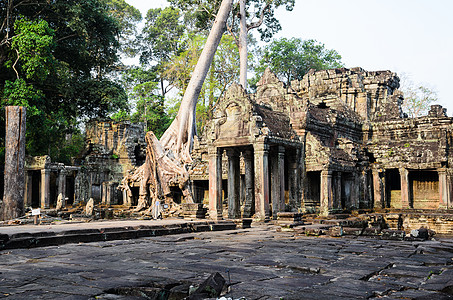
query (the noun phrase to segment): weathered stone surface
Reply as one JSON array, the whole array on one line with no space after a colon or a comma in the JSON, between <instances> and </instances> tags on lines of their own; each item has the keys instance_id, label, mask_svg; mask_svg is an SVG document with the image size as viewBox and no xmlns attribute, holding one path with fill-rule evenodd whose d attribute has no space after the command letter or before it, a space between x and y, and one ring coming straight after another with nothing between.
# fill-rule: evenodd
<instances>
[{"instance_id":1,"label":"weathered stone surface","mask_svg":"<svg viewBox=\"0 0 453 300\"><path fill-rule=\"evenodd\" d=\"M395 241L361 237L345 237L339 238L298 236L293 233L275 232L272 226L255 226L249 229L222 232L187 233L170 236L148 237L142 239L70 244L49 247L0 251L0 292L13 299L73 298L77 299L121 299L118 294L116 298L113 290L153 292L159 292L162 288L170 290L174 288L183 294L188 291L188 284L199 286L211 274L217 272L224 277L227 285L231 282L230 292L224 297L254 299L344 299L385 298L396 299L403 297L414 299L428 296L432 299L447 299L451 292L453 269L451 248L453 244L449 238L436 241Z\"/></svg>"}]
</instances>

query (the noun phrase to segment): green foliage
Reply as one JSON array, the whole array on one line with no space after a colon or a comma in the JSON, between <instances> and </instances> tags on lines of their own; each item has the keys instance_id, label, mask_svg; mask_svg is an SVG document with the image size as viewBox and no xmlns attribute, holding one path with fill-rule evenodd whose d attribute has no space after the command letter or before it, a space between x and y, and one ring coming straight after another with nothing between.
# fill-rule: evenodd
<instances>
[{"instance_id":1,"label":"green foliage","mask_svg":"<svg viewBox=\"0 0 453 300\"><path fill-rule=\"evenodd\" d=\"M135 55L134 42L134 38L137 34L136 26L142 19L140 11L126 2L125 0L103 0L106 4L110 15L115 19L118 24L119 28L119 33L121 45L121 51L127 55L131 56Z\"/></svg>"},{"instance_id":2,"label":"green foliage","mask_svg":"<svg viewBox=\"0 0 453 300\"><path fill-rule=\"evenodd\" d=\"M259 79L266 68L268 67L283 81L289 86L291 81L297 79L301 79L310 69L319 70L342 67L341 56L334 50L330 50L325 48L324 44L319 43L315 40L304 40L297 38L282 38L273 41L269 44L263 47L261 51L262 55L255 69L256 75L250 82L253 87Z\"/></svg>"},{"instance_id":3,"label":"green foliage","mask_svg":"<svg viewBox=\"0 0 453 300\"><path fill-rule=\"evenodd\" d=\"M248 0L246 3L246 9L247 25L248 29L257 28L260 34L261 40L265 41L269 41L275 33L281 30L281 26L279 22L275 17L275 10L284 6L286 10L291 11L295 4L295 0ZM222 1L218 0L211 1L205 0L168 0L172 5L181 9L184 13L184 19L186 24L192 32L197 32L211 28L216 15ZM237 35L239 28L239 4L236 3L228 21L228 26L233 34Z\"/></svg>"},{"instance_id":4,"label":"green foliage","mask_svg":"<svg viewBox=\"0 0 453 300\"><path fill-rule=\"evenodd\" d=\"M212 116L212 110L217 101L232 83L238 81L239 71L239 53L232 37L225 34L222 38L199 96L196 113L197 125L197 130L203 130L204 125L208 119ZM164 65L165 71L164 76L170 79L179 90L182 98L193 71L206 41L206 37L201 35L188 35L186 50L171 59L168 63Z\"/></svg>"},{"instance_id":5,"label":"green foliage","mask_svg":"<svg viewBox=\"0 0 453 300\"><path fill-rule=\"evenodd\" d=\"M128 109L127 96L122 86L112 80L112 72L117 68L119 45L118 38L126 29L127 18L115 18L112 7L118 8L123 1L119 0L36 0L20 6L18 1L14 1L12 7L0 6L0 17L4 26L0 28L0 85L1 111L7 105L22 105L27 107L27 154L32 155L50 154L53 160L69 161L68 155L74 155L80 144L80 139L69 141L68 136L75 138L78 134L78 123L92 117L104 117L117 111ZM0 116L0 142L4 140L4 112Z\"/></svg>"},{"instance_id":6,"label":"green foliage","mask_svg":"<svg viewBox=\"0 0 453 300\"><path fill-rule=\"evenodd\" d=\"M21 64L21 68L27 79L31 79L37 81L41 81L45 80L52 70L54 59L52 52L55 46L54 37L54 30L50 28L48 23L44 20L40 20L28 21L23 19L19 19L15 23L14 27L16 34L12 39L12 45L11 49L16 51L17 57L17 61ZM13 67L15 63L11 59L6 65Z\"/></svg>"},{"instance_id":7,"label":"green foliage","mask_svg":"<svg viewBox=\"0 0 453 300\"><path fill-rule=\"evenodd\" d=\"M128 118L133 122L145 122L146 124L147 130L152 130L158 139L163 134L170 124L172 120L168 115L165 109L164 97L158 93L158 82L156 82L156 72L151 69L145 69L141 67L137 67L131 69L126 72L123 79L124 85L128 87L129 98L135 103L135 112ZM123 113L123 118L125 118Z\"/></svg>"}]
</instances>

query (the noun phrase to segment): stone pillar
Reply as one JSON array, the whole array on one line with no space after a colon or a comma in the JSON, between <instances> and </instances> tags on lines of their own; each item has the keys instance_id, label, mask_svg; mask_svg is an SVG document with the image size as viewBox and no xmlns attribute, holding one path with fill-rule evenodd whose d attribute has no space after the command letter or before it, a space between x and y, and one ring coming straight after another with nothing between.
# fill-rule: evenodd
<instances>
[{"instance_id":1,"label":"stone pillar","mask_svg":"<svg viewBox=\"0 0 453 300\"><path fill-rule=\"evenodd\" d=\"M374 209L380 209L384 208L384 195L383 195L385 191L382 184L381 175L379 171L380 170L374 169L372 171L373 181L374 195Z\"/></svg>"},{"instance_id":2,"label":"stone pillar","mask_svg":"<svg viewBox=\"0 0 453 300\"><path fill-rule=\"evenodd\" d=\"M297 211L300 207L300 198L299 191L301 190L300 183L300 178L298 161L300 153L299 149L297 149L294 155L288 155L288 178L289 188L288 186L289 192L289 205L292 211Z\"/></svg>"},{"instance_id":3,"label":"stone pillar","mask_svg":"<svg viewBox=\"0 0 453 300\"><path fill-rule=\"evenodd\" d=\"M277 150L277 155L271 158L271 181L272 179L271 188L272 214L275 220L278 212L284 211L285 203L285 190L284 184L285 180L284 175L284 161L285 147L279 146Z\"/></svg>"},{"instance_id":4,"label":"stone pillar","mask_svg":"<svg viewBox=\"0 0 453 300\"><path fill-rule=\"evenodd\" d=\"M101 202L101 203L105 205L110 205L110 203L109 182L102 182Z\"/></svg>"},{"instance_id":5,"label":"stone pillar","mask_svg":"<svg viewBox=\"0 0 453 300\"><path fill-rule=\"evenodd\" d=\"M321 214L325 216L329 214L329 211L332 207L332 172L328 170L323 170L321 173L321 181L320 208Z\"/></svg>"},{"instance_id":6,"label":"stone pillar","mask_svg":"<svg viewBox=\"0 0 453 300\"><path fill-rule=\"evenodd\" d=\"M371 208L370 205L370 195L368 191L369 191L369 174L366 170L362 170L361 175L361 193L362 205L359 205L359 208L364 208L368 209Z\"/></svg>"},{"instance_id":7,"label":"stone pillar","mask_svg":"<svg viewBox=\"0 0 453 300\"><path fill-rule=\"evenodd\" d=\"M447 173L446 180L447 178L447 194L448 208L451 209L453 208L453 202L451 196L453 193L453 186L451 170L450 169Z\"/></svg>"},{"instance_id":8,"label":"stone pillar","mask_svg":"<svg viewBox=\"0 0 453 300\"><path fill-rule=\"evenodd\" d=\"M237 219L241 217L240 210L240 168L239 153L233 149L229 149L226 151L228 158L228 217L231 219Z\"/></svg>"},{"instance_id":9,"label":"stone pillar","mask_svg":"<svg viewBox=\"0 0 453 300\"><path fill-rule=\"evenodd\" d=\"M129 192L128 189L124 189L122 192L123 198L123 205L125 206L129 206L127 207L131 206L131 200L129 196Z\"/></svg>"},{"instance_id":10,"label":"stone pillar","mask_svg":"<svg viewBox=\"0 0 453 300\"><path fill-rule=\"evenodd\" d=\"M334 184L335 191L333 208L338 209L343 209L341 200L342 196L342 176L341 172L336 172L334 176L335 180L334 179L335 185Z\"/></svg>"},{"instance_id":11,"label":"stone pillar","mask_svg":"<svg viewBox=\"0 0 453 300\"><path fill-rule=\"evenodd\" d=\"M410 197L409 178L409 171L405 168L401 168L399 169L401 181L401 201L402 209L405 209L410 208Z\"/></svg>"},{"instance_id":12,"label":"stone pillar","mask_svg":"<svg viewBox=\"0 0 453 300\"><path fill-rule=\"evenodd\" d=\"M254 179L253 158L253 154L251 150L247 150L243 152L245 171L245 202L243 215L247 218L251 217L254 211L253 203L254 195Z\"/></svg>"},{"instance_id":13,"label":"stone pillar","mask_svg":"<svg viewBox=\"0 0 453 300\"><path fill-rule=\"evenodd\" d=\"M209 210L209 214L210 218L215 220L222 219L223 212L222 203L222 150L218 148L210 148L209 151Z\"/></svg>"},{"instance_id":14,"label":"stone pillar","mask_svg":"<svg viewBox=\"0 0 453 300\"><path fill-rule=\"evenodd\" d=\"M255 180L255 211L257 218L264 220L265 219L269 219L269 166L268 162L269 146L263 143L255 144L254 154L254 158Z\"/></svg>"},{"instance_id":15,"label":"stone pillar","mask_svg":"<svg viewBox=\"0 0 453 300\"><path fill-rule=\"evenodd\" d=\"M24 206L27 207L27 206L30 207L32 206L32 194L33 184L32 182L33 178L32 171L26 171L25 178L25 185L24 202Z\"/></svg>"},{"instance_id":16,"label":"stone pillar","mask_svg":"<svg viewBox=\"0 0 453 300\"><path fill-rule=\"evenodd\" d=\"M41 172L41 208L44 209L48 209L50 206L50 170L48 169L42 169Z\"/></svg>"},{"instance_id":17,"label":"stone pillar","mask_svg":"<svg viewBox=\"0 0 453 300\"><path fill-rule=\"evenodd\" d=\"M360 205L359 203L360 193L361 180L360 179L360 173L354 172L353 174L353 178L351 188L351 199L350 208L353 209L359 209Z\"/></svg>"},{"instance_id":18,"label":"stone pillar","mask_svg":"<svg viewBox=\"0 0 453 300\"><path fill-rule=\"evenodd\" d=\"M26 108L21 106L5 106L5 129L4 150L5 155L3 191L3 200L0 199L0 220L9 220L24 216L25 168L25 141L26 123Z\"/></svg>"},{"instance_id":19,"label":"stone pillar","mask_svg":"<svg viewBox=\"0 0 453 300\"><path fill-rule=\"evenodd\" d=\"M62 196L63 203L63 207L65 207L66 203L65 204L66 192L66 183L67 171L63 169L61 171L60 169L58 180L58 187L57 196L61 194Z\"/></svg>"},{"instance_id":20,"label":"stone pillar","mask_svg":"<svg viewBox=\"0 0 453 300\"><path fill-rule=\"evenodd\" d=\"M448 187L447 173L445 169L440 169L438 170L439 180L439 208L442 209L447 209L448 207L449 202L450 198L450 190Z\"/></svg>"}]
</instances>

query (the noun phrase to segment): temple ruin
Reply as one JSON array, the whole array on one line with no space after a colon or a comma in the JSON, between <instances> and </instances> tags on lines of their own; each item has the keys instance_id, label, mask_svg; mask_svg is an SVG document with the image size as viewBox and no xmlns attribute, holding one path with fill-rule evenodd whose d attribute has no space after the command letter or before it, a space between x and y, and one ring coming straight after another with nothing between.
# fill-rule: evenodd
<instances>
[{"instance_id":1,"label":"temple ruin","mask_svg":"<svg viewBox=\"0 0 453 300\"><path fill-rule=\"evenodd\" d=\"M256 94L247 94L240 85L233 84L216 104L212 119L208 121L201 137L197 136L192 153L193 162L189 171L194 204L188 203L186 209L193 210L197 217L242 219L251 218L264 220L275 218L279 212L314 213L324 215L361 210L366 212L397 209L445 211L452 208L452 140L453 118L447 117L445 108L434 104L426 117L409 118L402 113L401 106L404 96L399 90L399 79L396 74L389 71L368 72L360 68L311 71L300 81L294 81L287 87L267 69L257 86ZM26 205L47 208L55 205L57 197L61 192L69 204L85 202L91 197L99 204L133 206L137 204L139 185L122 191L117 188L123 177L145 161L145 134L143 124L132 124L127 122L93 121L87 125L87 147L72 167L51 163L48 157L41 158L27 164ZM185 200L176 185L173 190L173 201L184 206Z\"/></svg>"},{"instance_id":2,"label":"temple ruin","mask_svg":"<svg viewBox=\"0 0 453 300\"><path fill-rule=\"evenodd\" d=\"M401 110L403 96L399 89L399 77L390 71L368 72L360 68L347 69L343 68L308 73L301 81L293 81L290 87L285 87L268 69L258 84L256 94L248 95L239 85L233 85L216 106L213 118L207 124L205 132L194 149L193 184L197 202L209 203L209 215L213 218L225 217L232 218L254 217L261 219L275 218L278 212L292 212L319 213L323 215L352 210L413 209L426 209L435 210L452 208L451 193L452 156L451 151L453 118L447 117L445 109L438 105L433 105L427 116L411 119L406 117Z\"/></svg>"}]
</instances>

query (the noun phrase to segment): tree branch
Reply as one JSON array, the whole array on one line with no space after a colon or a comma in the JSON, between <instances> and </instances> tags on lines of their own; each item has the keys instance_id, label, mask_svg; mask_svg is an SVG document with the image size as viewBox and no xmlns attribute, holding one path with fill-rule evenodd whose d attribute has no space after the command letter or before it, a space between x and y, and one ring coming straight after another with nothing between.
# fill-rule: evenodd
<instances>
[{"instance_id":1,"label":"tree branch","mask_svg":"<svg viewBox=\"0 0 453 300\"><path fill-rule=\"evenodd\" d=\"M270 3L267 3L263 9L262 10L260 14L260 19L256 22L250 23L252 24L247 25L247 32L252 29L257 28L261 26L264 20L264 16L267 9L268 10L270 7Z\"/></svg>"},{"instance_id":2,"label":"tree branch","mask_svg":"<svg viewBox=\"0 0 453 300\"><path fill-rule=\"evenodd\" d=\"M17 58L12 66L12 67L16 74L17 79L19 79L19 75L18 72L15 67L20 57L19 51L17 49L15 50L17 54Z\"/></svg>"},{"instance_id":3,"label":"tree branch","mask_svg":"<svg viewBox=\"0 0 453 300\"><path fill-rule=\"evenodd\" d=\"M226 26L229 33L233 38L236 45L239 47L239 40L238 40L236 35L234 33L231 26L227 23Z\"/></svg>"}]
</instances>

